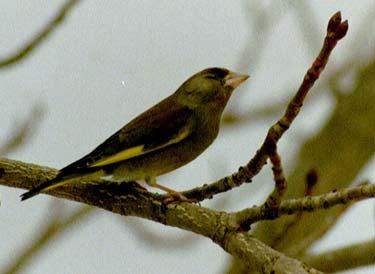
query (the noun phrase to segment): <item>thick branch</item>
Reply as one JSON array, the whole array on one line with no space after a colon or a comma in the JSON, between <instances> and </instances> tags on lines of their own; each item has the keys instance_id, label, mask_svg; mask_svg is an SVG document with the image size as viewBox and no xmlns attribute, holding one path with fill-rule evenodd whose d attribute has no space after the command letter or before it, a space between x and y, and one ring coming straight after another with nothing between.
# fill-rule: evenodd
<instances>
[{"instance_id":1,"label":"thick branch","mask_svg":"<svg viewBox=\"0 0 375 274\"><path fill-rule=\"evenodd\" d=\"M237 225L231 221L228 214L188 203L164 205L162 201L163 196L150 193L135 183L114 184L103 181L97 181L85 178L81 178L77 181L46 192L54 196L61 197L95 206L126 216L132 215L151 220L171 226L180 228L210 238L233 256L241 260L246 260L245 264L254 266L260 273L288 273L287 269L293 269L297 273L319 273L296 260L288 257L274 250L258 240L249 236L243 232L237 231ZM30 189L35 185L55 176L57 171L53 169L6 159L0 159L0 184L14 187Z\"/></svg>"},{"instance_id":2,"label":"thick branch","mask_svg":"<svg viewBox=\"0 0 375 274\"><path fill-rule=\"evenodd\" d=\"M235 257L239 259L252 270L258 273L295 273L293 274L303 273L318 274L322 272L316 270L297 260L292 259L277 251L265 245L261 242L247 233L237 233L239 232L228 235L227 239L228 243L226 244L224 249L231 254L236 254ZM254 269L254 264L259 267ZM260 260L257 262L253 261L255 260Z\"/></svg>"}]
</instances>

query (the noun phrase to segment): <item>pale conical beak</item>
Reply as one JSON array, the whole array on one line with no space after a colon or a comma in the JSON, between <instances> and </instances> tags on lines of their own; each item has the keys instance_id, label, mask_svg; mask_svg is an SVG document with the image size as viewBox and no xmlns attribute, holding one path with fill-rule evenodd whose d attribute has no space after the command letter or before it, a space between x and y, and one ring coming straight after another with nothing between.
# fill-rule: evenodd
<instances>
[{"instance_id":1,"label":"pale conical beak","mask_svg":"<svg viewBox=\"0 0 375 274\"><path fill-rule=\"evenodd\" d=\"M227 76L226 75L224 79L225 83L224 86L228 86L234 89L238 87L242 82L246 81L249 77L249 75L234 73L236 72L229 72Z\"/></svg>"}]
</instances>

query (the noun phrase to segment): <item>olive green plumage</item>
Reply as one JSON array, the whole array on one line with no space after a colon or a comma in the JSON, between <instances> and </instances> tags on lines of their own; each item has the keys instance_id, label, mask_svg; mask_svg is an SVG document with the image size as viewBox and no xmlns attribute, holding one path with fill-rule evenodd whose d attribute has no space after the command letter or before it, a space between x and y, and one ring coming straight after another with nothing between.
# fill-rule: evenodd
<instances>
[{"instance_id":1,"label":"olive green plumage","mask_svg":"<svg viewBox=\"0 0 375 274\"><path fill-rule=\"evenodd\" d=\"M21 195L23 201L45 190L50 189L69 182L69 179L96 173L101 177L106 177L110 176L111 180L122 182L130 181L143 180L152 185L174 194L174 191L157 184L155 178L160 175L176 169L190 162L203 152L214 140L218 134L221 116L233 90L241 83L247 79L248 75L240 75L223 68L209 68L194 75L187 80L171 95L135 118L86 156L60 170L56 178L52 179Z\"/></svg>"}]
</instances>

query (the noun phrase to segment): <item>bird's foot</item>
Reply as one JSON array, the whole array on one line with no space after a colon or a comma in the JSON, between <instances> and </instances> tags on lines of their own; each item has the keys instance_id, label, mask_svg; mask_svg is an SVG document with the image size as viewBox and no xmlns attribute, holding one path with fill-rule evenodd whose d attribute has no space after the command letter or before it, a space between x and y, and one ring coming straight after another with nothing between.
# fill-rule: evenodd
<instances>
[{"instance_id":1,"label":"bird's foot","mask_svg":"<svg viewBox=\"0 0 375 274\"><path fill-rule=\"evenodd\" d=\"M168 193L169 195L168 197L163 200L164 204L178 203L181 202L197 203L198 201L194 199L190 199L186 197L181 193L163 185L158 184L155 179L156 178L146 178L146 183L153 187L160 189Z\"/></svg>"},{"instance_id":2,"label":"bird's foot","mask_svg":"<svg viewBox=\"0 0 375 274\"><path fill-rule=\"evenodd\" d=\"M168 191L169 196L163 200L164 205L165 204L178 203L183 202L194 203L198 203L198 201L194 199L190 199L186 197L181 193L176 191Z\"/></svg>"}]
</instances>

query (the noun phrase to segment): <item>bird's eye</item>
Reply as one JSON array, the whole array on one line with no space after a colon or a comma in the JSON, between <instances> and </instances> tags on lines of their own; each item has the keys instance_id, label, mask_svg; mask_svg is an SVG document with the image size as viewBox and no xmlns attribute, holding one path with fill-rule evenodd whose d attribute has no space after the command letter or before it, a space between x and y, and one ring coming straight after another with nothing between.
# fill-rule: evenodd
<instances>
[{"instance_id":1,"label":"bird's eye","mask_svg":"<svg viewBox=\"0 0 375 274\"><path fill-rule=\"evenodd\" d=\"M207 75L206 78L209 79L218 79L213 75Z\"/></svg>"}]
</instances>

